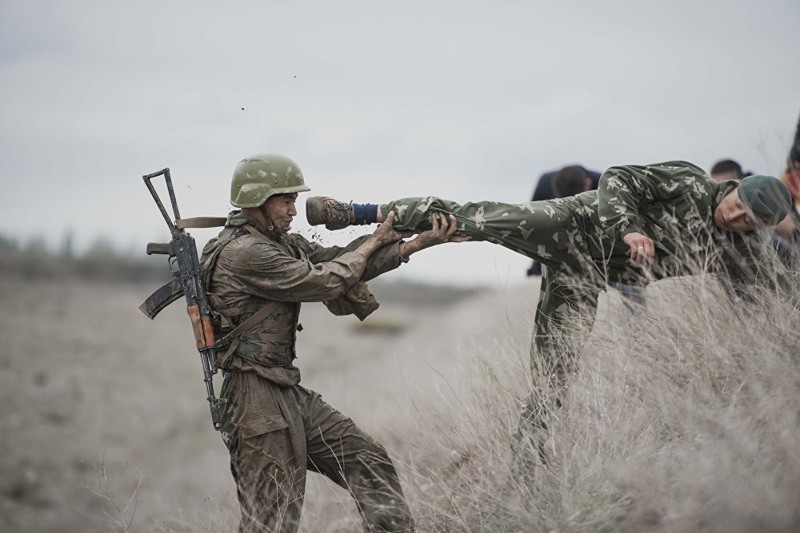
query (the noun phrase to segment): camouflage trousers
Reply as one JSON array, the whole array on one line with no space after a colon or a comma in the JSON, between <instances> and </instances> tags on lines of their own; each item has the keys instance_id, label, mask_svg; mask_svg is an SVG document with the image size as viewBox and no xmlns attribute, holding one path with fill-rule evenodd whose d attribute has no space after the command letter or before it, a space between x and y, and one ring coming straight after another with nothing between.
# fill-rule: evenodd
<instances>
[{"instance_id":1,"label":"camouflage trousers","mask_svg":"<svg viewBox=\"0 0 800 533\"><path fill-rule=\"evenodd\" d=\"M578 332L588 332L591 328L599 294L609 282L630 281L627 263L627 248L624 244L604 241L592 217L593 210L585 195L574 197L517 204L509 204L489 201L461 204L434 197L401 199L380 206L381 213L395 212L396 217L395 228L399 230L420 231L430 228L430 215L434 212L451 213L457 218L459 234L470 236L473 241L486 241L498 244L541 262L544 266L531 346L531 371L534 385L522 416L520 433L541 433L547 430L547 419L560 407L568 372L574 368L576 356L575 344L581 341ZM537 438L537 446L541 448L543 439Z\"/></svg>"},{"instance_id":2,"label":"camouflage trousers","mask_svg":"<svg viewBox=\"0 0 800 533\"><path fill-rule=\"evenodd\" d=\"M404 498L397 473L384 447L355 425L353 421L324 402L320 395L301 386L281 387L253 373L239 372L226 374L220 396L227 400L222 413L222 437L230 453L230 464L241 508L240 532L292 532L298 529L304 495L307 470L323 474L351 493L355 500L366 532L413 531L414 523Z\"/></svg>"},{"instance_id":3,"label":"camouflage trousers","mask_svg":"<svg viewBox=\"0 0 800 533\"><path fill-rule=\"evenodd\" d=\"M564 329L575 312L588 309L590 316L596 307L598 294L604 289L609 281L619 281L627 270L625 246L614 243L603 242L592 223L589 207L577 197L513 204L494 202L475 202L461 205L451 201L433 197L421 198L407 198L380 205L380 211L385 214L391 210L396 214L395 228L399 230L420 231L430 228L430 215L434 212L452 213L457 220L459 234L470 236L473 241L488 241L505 247L539 261L544 265L539 301L536 312L532 354L552 352L551 346L570 337ZM532 358L532 371L542 373L540 356ZM551 370L564 365L550 364Z\"/></svg>"}]
</instances>

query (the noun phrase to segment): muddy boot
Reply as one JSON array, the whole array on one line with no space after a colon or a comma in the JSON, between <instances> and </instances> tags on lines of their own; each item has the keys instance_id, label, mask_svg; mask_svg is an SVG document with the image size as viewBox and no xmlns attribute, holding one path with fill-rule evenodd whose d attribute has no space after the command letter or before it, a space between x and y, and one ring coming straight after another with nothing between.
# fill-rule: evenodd
<instances>
[{"instance_id":1,"label":"muddy boot","mask_svg":"<svg viewBox=\"0 0 800 533\"><path fill-rule=\"evenodd\" d=\"M306 201L306 215L308 223L313 226L324 224L327 229L334 230L346 228L354 222L354 218L352 204L341 202L329 197L319 196L309 197Z\"/></svg>"}]
</instances>

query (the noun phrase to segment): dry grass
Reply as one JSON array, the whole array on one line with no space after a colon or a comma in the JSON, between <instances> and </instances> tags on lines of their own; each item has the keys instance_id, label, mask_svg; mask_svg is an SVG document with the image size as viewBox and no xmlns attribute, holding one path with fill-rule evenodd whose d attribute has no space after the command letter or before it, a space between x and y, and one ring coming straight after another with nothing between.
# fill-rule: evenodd
<instances>
[{"instance_id":1,"label":"dry grass","mask_svg":"<svg viewBox=\"0 0 800 533\"><path fill-rule=\"evenodd\" d=\"M416 427L414 461L408 476L423 531L797 531L800 527L800 317L796 294L754 294L755 302L734 310L717 284L709 278L684 278L660 282L650 288L648 312L630 315L614 297L603 300L598 320L581 354L579 369L571 378L565 404L551 428L548 464L530 463L527 477L509 470L516 412L529 384L524 374L527 357L524 347L499 345L478 357L464 374L469 377L472 394L463 396L461 407L445 409L450 421L421 419Z\"/></svg>"},{"instance_id":2,"label":"dry grass","mask_svg":"<svg viewBox=\"0 0 800 533\"><path fill-rule=\"evenodd\" d=\"M378 314L381 324L371 335L354 334L354 320L329 317L320 306L305 306L299 356L306 386L318 391L385 444L396 461L420 531L795 531L800 527L800 352L798 294L756 293L754 302L733 308L712 278L668 279L649 288L647 312L630 315L614 294L602 296L598 319L584 347L563 406L551 428L548 464L531 466L524 477L511 471L513 437L524 398L532 388L527 356L537 289L532 281L498 292L480 293L465 302L420 310L385 301ZM0 467L0 528L4 531L107 531L128 500L136 492L136 517L124 524L128 531L234 531L237 512L224 446L210 427L188 325L181 309L170 309L154 326L134 309L150 287L75 284L1 284L3 309L0 386L3 434ZM318 476L310 477L302 531L359 531L358 516L348 494ZM92 465L104 457L104 475L113 480L117 503L84 488L98 477Z\"/></svg>"}]
</instances>

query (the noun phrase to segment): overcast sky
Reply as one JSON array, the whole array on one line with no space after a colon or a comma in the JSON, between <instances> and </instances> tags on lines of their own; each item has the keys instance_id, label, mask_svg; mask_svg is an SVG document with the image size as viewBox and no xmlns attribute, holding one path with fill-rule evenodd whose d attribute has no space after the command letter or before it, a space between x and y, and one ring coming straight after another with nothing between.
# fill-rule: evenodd
<instances>
[{"instance_id":1,"label":"overcast sky","mask_svg":"<svg viewBox=\"0 0 800 533\"><path fill-rule=\"evenodd\" d=\"M460 201L488 199L516 202L528 200L540 173L574 162L599 170L615 164L687 159L707 169L718 159L731 157L753 172L776 174L782 167L800 111L799 30L800 4L797 0L675 1L350 1L71 1L1 0L0 7L0 164L2 233L24 239L38 234L56 245L71 231L80 247L105 236L124 249L143 250L147 240L166 240L168 233L141 180L141 175L170 166L184 217L227 213L230 176L239 159L254 153L281 152L298 162L313 192L349 200L379 202L397 197L434 194ZM522 279L529 260L495 245L473 243L446 245L417 255L395 275L430 281L510 285ZM294 228L310 236L302 209ZM213 233L194 231L200 245ZM322 232L325 243L343 240ZM367 230L346 230L348 238Z\"/></svg>"}]
</instances>

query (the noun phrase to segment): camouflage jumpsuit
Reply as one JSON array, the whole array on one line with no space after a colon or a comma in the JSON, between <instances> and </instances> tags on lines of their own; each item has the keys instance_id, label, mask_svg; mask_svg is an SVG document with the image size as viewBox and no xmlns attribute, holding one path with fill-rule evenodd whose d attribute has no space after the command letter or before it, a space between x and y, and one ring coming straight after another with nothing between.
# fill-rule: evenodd
<instances>
[{"instance_id":1,"label":"camouflage jumpsuit","mask_svg":"<svg viewBox=\"0 0 800 533\"><path fill-rule=\"evenodd\" d=\"M365 531L412 531L414 526L396 471L385 449L350 419L323 401L320 395L299 385L300 371L294 365L296 332L302 329L298 322L301 301L322 301L336 314L355 312L363 316L377 306L363 282L400 265L399 243L385 246L367 258L354 251L365 237L356 240L346 247L321 247L296 234L276 235L235 210L218 237L207 244L201 258L205 287L214 309L220 313L228 330L266 307L269 315L221 350L219 364L225 374L220 396L227 401L222 410L222 437L230 453L230 463L242 512L240 532L296 532L302 507L307 469L323 474L353 494L363 519Z\"/></svg>"},{"instance_id":2,"label":"camouflage jumpsuit","mask_svg":"<svg viewBox=\"0 0 800 533\"><path fill-rule=\"evenodd\" d=\"M643 166L619 166L608 169L600 179L599 188L572 197L515 204L488 201L460 204L434 197L401 199L379 206L383 214L393 211L396 215L395 229L420 231L429 228L429 213L438 211L455 214L460 234L468 235L475 241L487 241L498 244L539 261L544 265L531 349L531 368L534 376L543 377L550 383L549 391L537 391L539 400L530 401L525 416L535 427L543 427L543 416L551 407L547 398L558 404L559 389L563 386L566 372L574 362L573 350L557 349L558 344L569 338L570 315L583 308L591 311L580 315L593 317L599 294L610 282L644 286L649 280L690 273L695 266L722 259L718 266L733 275L741 274L745 266L743 249L748 248L745 240L733 234L722 234L713 223L714 208L725 195L737 187L735 181L719 182L711 180L701 168L687 162L674 161ZM630 262L630 248L621 240L624 235L635 230L655 240L655 258L648 273ZM694 259L687 265L686 257Z\"/></svg>"}]
</instances>

